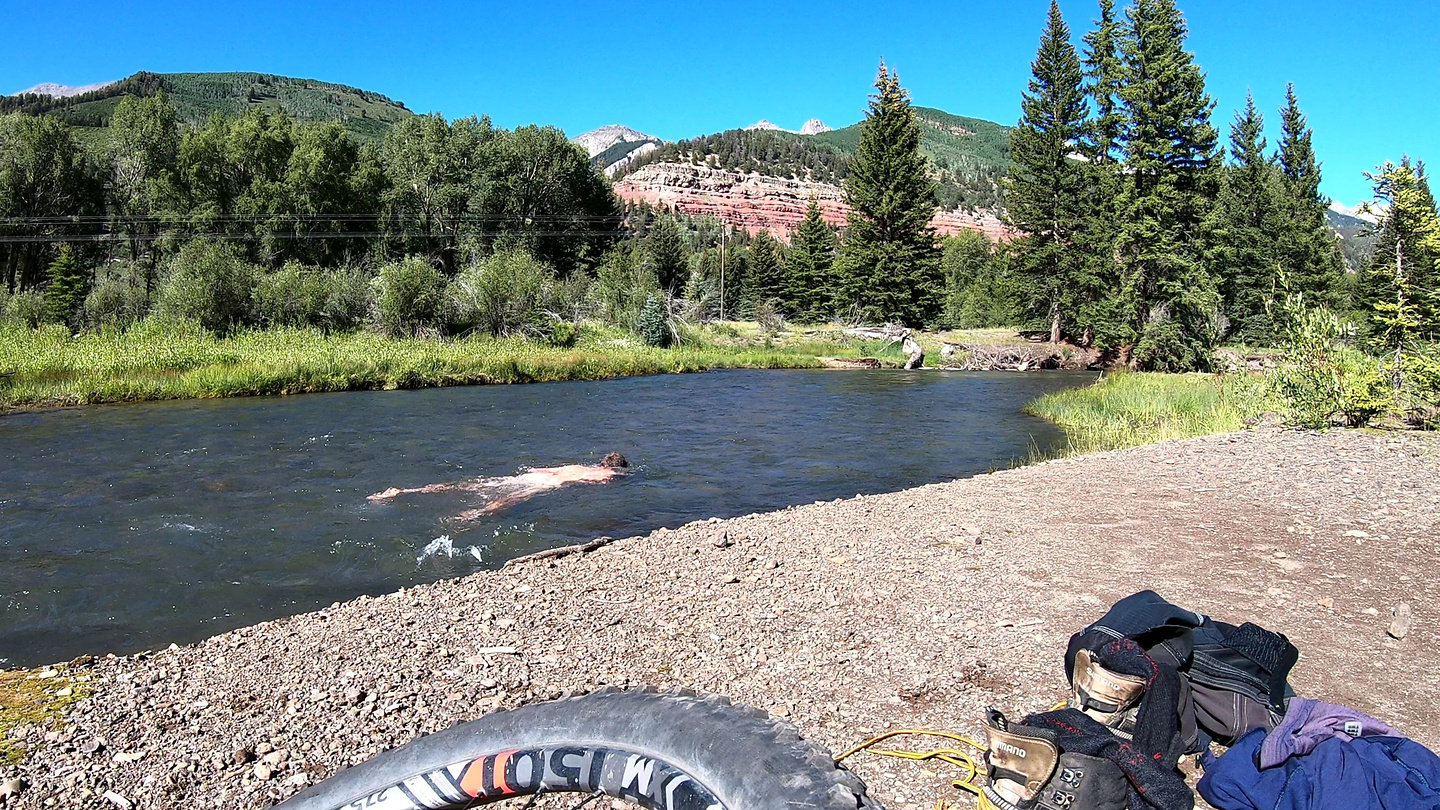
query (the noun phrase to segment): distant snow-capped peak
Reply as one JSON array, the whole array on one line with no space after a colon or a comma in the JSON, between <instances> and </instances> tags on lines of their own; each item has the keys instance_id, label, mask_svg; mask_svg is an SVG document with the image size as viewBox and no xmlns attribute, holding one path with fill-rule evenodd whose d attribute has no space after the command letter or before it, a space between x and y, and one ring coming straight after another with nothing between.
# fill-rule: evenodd
<instances>
[{"instance_id":1,"label":"distant snow-capped peak","mask_svg":"<svg viewBox=\"0 0 1440 810\"><path fill-rule=\"evenodd\" d=\"M17 93L14 95L24 95L29 94L50 96L56 98L63 98L77 95L101 89L115 82L102 82L83 86L68 86L52 83L43 83Z\"/></svg>"},{"instance_id":2,"label":"distant snow-capped peak","mask_svg":"<svg viewBox=\"0 0 1440 810\"><path fill-rule=\"evenodd\" d=\"M622 125L615 124L601 127L574 137L571 141L586 149L590 157L595 157L618 143L662 143L661 139Z\"/></svg>"},{"instance_id":3,"label":"distant snow-capped peak","mask_svg":"<svg viewBox=\"0 0 1440 810\"><path fill-rule=\"evenodd\" d=\"M792 130L781 127L765 119L744 128L748 130L759 130L788 132L794 134L811 135L831 131L831 128L818 119L811 119L806 121L800 130Z\"/></svg>"},{"instance_id":4,"label":"distant snow-capped peak","mask_svg":"<svg viewBox=\"0 0 1440 810\"><path fill-rule=\"evenodd\" d=\"M1379 219L1385 212L1385 205L1376 203L1364 202L1354 207L1349 207L1338 201L1331 201L1329 208L1336 213L1374 224L1378 223Z\"/></svg>"}]
</instances>

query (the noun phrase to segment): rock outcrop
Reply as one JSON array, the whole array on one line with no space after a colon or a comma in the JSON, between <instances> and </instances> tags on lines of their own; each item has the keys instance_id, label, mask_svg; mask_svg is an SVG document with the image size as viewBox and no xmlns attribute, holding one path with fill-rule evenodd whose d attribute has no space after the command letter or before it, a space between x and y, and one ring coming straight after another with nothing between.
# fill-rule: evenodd
<instances>
[{"instance_id":1,"label":"rock outcrop","mask_svg":"<svg viewBox=\"0 0 1440 810\"><path fill-rule=\"evenodd\" d=\"M820 120L812 118L806 121L799 133L805 135L810 135L833 131L833 128L827 125Z\"/></svg>"},{"instance_id":2,"label":"rock outcrop","mask_svg":"<svg viewBox=\"0 0 1440 810\"><path fill-rule=\"evenodd\" d=\"M815 198L825 220L833 226L844 225L849 209L844 201L842 188L832 184L730 171L707 165L665 162L644 166L615 183L614 190L628 203L642 202L691 216L712 216L751 233L767 230L785 240L803 218L810 199ZM988 212L956 211L939 211L931 222L941 234L950 235L965 231L979 231L996 240L1012 238L1013 234L996 216Z\"/></svg>"}]
</instances>

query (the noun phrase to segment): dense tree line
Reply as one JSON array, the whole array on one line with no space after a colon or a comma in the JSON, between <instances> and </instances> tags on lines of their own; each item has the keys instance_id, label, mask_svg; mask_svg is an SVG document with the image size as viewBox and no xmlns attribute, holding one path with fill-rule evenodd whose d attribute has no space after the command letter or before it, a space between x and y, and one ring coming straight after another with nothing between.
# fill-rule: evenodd
<instances>
[{"instance_id":1,"label":"dense tree line","mask_svg":"<svg viewBox=\"0 0 1440 810\"><path fill-rule=\"evenodd\" d=\"M54 286L58 299L74 303L103 280L136 288L122 296L156 303L159 286L174 274L184 246L196 241L223 245L226 262L238 261L263 276L294 264L320 271L356 270L367 272L405 256L420 256L448 280L493 253L521 251L549 267L558 279L591 271L620 234L623 213L607 182L592 168L585 153L553 128L496 129L485 118L410 117L378 143L361 143L339 123L300 124L284 115L257 108L235 118L214 114L200 127L184 127L164 94L122 99L110 120L110 142L98 154L86 150L65 123L52 116L0 115L0 275L5 293L19 294ZM190 268L208 262L179 262Z\"/></svg>"},{"instance_id":2,"label":"dense tree line","mask_svg":"<svg viewBox=\"0 0 1440 810\"><path fill-rule=\"evenodd\" d=\"M1083 55L1071 45L1069 29L1053 1L1023 101L1023 118L1012 136L1012 156L1017 165L1007 188L1008 217L1024 236L1015 243L1016 268L1028 282L1030 315L1049 324L1052 336L1100 346L1141 367L1178 370L1207 367L1220 340L1273 342L1277 330L1269 306L1280 283L1321 305L1341 305L1345 264L1324 216L1328 202L1319 191L1320 176L1309 129L1292 87L1288 89L1280 144L1274 153L1267 153L1261 114L1250 101L1231 126L1228 162L1210 117L1214 104L1205 89L1205 76L1185 47L1186 23L1172 0L1138 0L1121 15L1110 0L1100 0L1100 19L1084 39Z\"/></svg>"}]
</instances>

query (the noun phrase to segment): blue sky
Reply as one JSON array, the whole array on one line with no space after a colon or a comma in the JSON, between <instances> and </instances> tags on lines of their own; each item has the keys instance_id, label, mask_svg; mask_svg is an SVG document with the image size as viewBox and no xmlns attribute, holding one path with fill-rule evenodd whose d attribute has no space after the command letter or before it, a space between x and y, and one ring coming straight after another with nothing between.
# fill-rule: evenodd
<instances>
[{"instance_id":1,"label":"blue sky","mask_svg":"<svg viewBox=\"0 0 1440 810\"><path fill-rule=\"evenodd\" d=\"M553 124L573 135L604 124L621 123L669 139L743 126L764 118L794 129L813 116L839 127L860 119L879 58L894 64L917 104L1014 124L1049 0L980 2L924 0L696 3L596 2L422 2L385 4L370 0L225 3L91 3L0 0L7 47L0 48L0 92L14 92L44 81L75 85L121 78L141 69L160 72L248 70L327 80L381 92L420 112L438 111L450 116L489 114L498 125ZM1249 89L1274 125L1287 81L1294 83L1315 131L1327 194L1350 205L1369 197L1362 171L1405 154L1439 161L1440 5L1431 0L1179 0L1192 28L1189 45L1206 71L1222 134ZM1064 0L1062 8L1078 40L1097 13L1095 1Z\"/></svg>"}]
</instances>

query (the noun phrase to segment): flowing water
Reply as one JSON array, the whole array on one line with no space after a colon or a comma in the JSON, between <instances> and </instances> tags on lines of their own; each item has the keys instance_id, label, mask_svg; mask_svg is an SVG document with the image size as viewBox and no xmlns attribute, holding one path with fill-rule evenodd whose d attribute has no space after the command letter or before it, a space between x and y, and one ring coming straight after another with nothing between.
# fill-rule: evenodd
<instances>
[{"instance_id":1,"label":"flowing water","mask_svg":"<svg viewBox=\"0 0 1440 810\"><path fill-rule=\"evenodd\" d=\"M0 665L37 665L84 654L124 653L195 640L245 624L313 609L336 601L500 566L509 558L602 535L627 536L711 516L728 517L825 499L896 490L1002 468L1064 440L1059 429L1019 411L1032 398L1091 380L1083 373L983 374L877 371L729 371L584 382L141 404L11 414L0 417ZM629 457L632 473L606 485L572 485L467 524L453 517L477 505L477 495L461 492L408 495L380 504L365 498L381 489L513 474L527 466L593 462L612 449Z\"/></svg>"}]
</instances>

